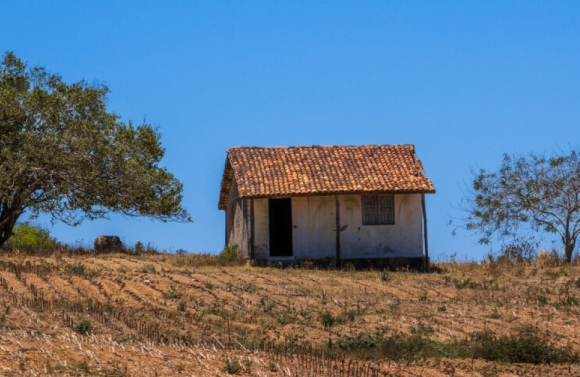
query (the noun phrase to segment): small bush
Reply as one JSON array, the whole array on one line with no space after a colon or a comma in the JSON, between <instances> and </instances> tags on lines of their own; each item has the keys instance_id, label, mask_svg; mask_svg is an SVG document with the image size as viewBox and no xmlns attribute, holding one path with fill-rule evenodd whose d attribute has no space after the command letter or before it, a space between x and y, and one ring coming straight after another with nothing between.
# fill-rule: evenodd
<instances>
[{"instance_id":1,"label":"small bush","mask_svg":"<svg viewBox=\"0 0 580 377\"><path fill-rule=\"evenodd\" d=\"M471 335L468 343L470 346L473 357L493 361L516 363L530 363L535 364L558 363L575 363L580 361L579 355L570 348L566 347L557 347L549 343L546 339L542 338L538 330L529 326L519 329L516 334L506 335L499 337L489 331L478 332Z\"/></svg>"},{"instance_id":2,"label":"small bush","mask_svg":"<svg viewBox=\"0 0 580 377\"><path fill-rule=\"evenodd\" d=\"M501 318L501 314L496 310L498 309L493 309L495 310L491 313L485 316L487 318L493 319L497 319Z\"/></svg>"},{"instance_id":3,"label":"small bush","mask_svg":"<svg viewBox=\"0 0 580 377\"><path fill-rule=\"evenodd\" d=\"M315 262L311 260L304 260L300 262L300 268L306 270L315 270L316 268L317 267Z\"/></svg>"},{"instance_id":4,"label":"small bush","mask_svg":"<svg viewBox=\"0 0 580 377\"><path fill-rule=\"evenodd\" d=\"M256 286L251 283L246 283L242 288L242 290L248 292L253 293L257 292L260 288Z\"/></svg>"},{"instance_id":5,"label":"small bush","mask_svg":"<svg viewBox=\"0 0 580 377\"><path fill-rule=\"evenodd\" d=\"M82 335L91 333L95 330L94 329L90 321L86 320L81 320L78 324L74 326L74 331L75 331Z\"/></svg>"},{"instance_id":6,"label":"small bush","mask_svg":"<svg viewBox=\"0 0 580 377\"><path fill-rule=\"evenodd\" d=\"M182 297L182 293L175 291L175 287L171 287L171 290L162 294L165 299L178 299Z\"/></svg>"},{"instance_id":7,"label":"small bush","mask_svg":"<svg viewBox=\"0 0 580 377\"><path fill-rule=\"evenodd\" d=\"M386 282L391 280L391 277L388 270L385 268L383 270L381 274L381 280Z\"/></svg>"},{"instance_id":8,"label":"small bush","mask_svg":"<svg viewBox=\"0 0 580 377\"><path fill-rule=\"evenodd\" d=\"M90 367L89 362L85 359L83 359L73 364L73 368L81 371L88 372L90 371Z\"/></svg>"},{"instance_id":9,"label":"small bush","mask_svg":"<svg viewBox=\"0 0 580 377\"><path fill-rule=\"evenodd\" d=\"M50 232L46 229L26 223L22 223L15 226L13 230L13 234L6 243L4 247L8 249L16 249L22 251L34 253L37 252L52 252L60 247L60 243L55 238L51 237Z\"/></svg>"},{"instance_id":10,"label":"small bush","mask_svg":"<svg viewBox=\"0 0 580 377\"><path fill-rule=\"evenodd\" d=\"M274 360L272 359L270 359L268 363L268 369L272 372L277 372L277 366Z\"/></svg>"},{"instance_id":11,"label":"small bush","mask_svg":"<svg viewBox=\"0 0 580 377\"><path fill-rule=\"evenodd\" d=\"M355 337L347 337L343 339L339 339L336 343L340 349L349 351L364 350L372 349L378 347L381 343L382 339L382 335L378 334L374 336L368 333L360 333Z\"/></svg>"},{"instance_id":12,"label":"small bush","mask_svg":"<svg viewBox=\"0 0 580 377\"><path fill-rule=\"evenodd\" d=\"M517 263L521 264L524 263L528 264L533 263L537 256L537 252L536 249L538 245L533 243L528 240L522 237L515 240L511 243L503 245L500 256L498 258L497 262Z\"/></svg>"},{"instance_id":13,"label":"small bush","mask_svg":"<svg viewBox=\"0 0 580 377\"><path fill-rule=\"evenodd\" d=\"M218 255L218 260L220 265L228 265L233 266L242 264L243 260L240 257L237 252L237 245L233 245L231 246L225 247L223 251Z\"/></svg>"},{"instance_id":14,"label":"small bush","mask_svg":"<svg viewBox=\"0 0 580 377\"><path fill-rule=\"evenodd\" d=\"M80 276L85 276L86 272L85 266L83 263L79 262L78 263L72 264L68 266L68 271L69 269L70 273Z\"/></svg>"},{"instance_id":15,"label":"small bush","mask_svg":"<svg viewBox=\"0 0 580 377\"><path fill-rule=\"evenodd\" d=\"M469 277L462 282L456 282L456 288L459 289L465 289L467 288L472 289L476 289L480 287L480 284L471 280Z\"/></svg>"},{"instance_id":16,"label":"small bush","mask_svg":"<svg viewBox=\"0 0 580 377\"><path fill-rule=\"evenodd\" d=\"M222 368L222 372L230 374L240 374L242 371L242 365L241 365L236 357L230 358L231 357L226 357L226 363L224 367Z\"/></svg>"},{"instance_id":17,"label":"small bush","mask_svg":"<svg viewBox=\"0 0 580 377\"><path fill-rule=\"evenodd\" d=\"M209 290L212 290L214 288L214 284L210 282L207 281L203 283L204 287Z\"/></svg>"},{"instance_id":18,"label":"small bush","mask_svg":"<svg viewBox=\"0 0 580 377\"><path fill-rule=\"evenodd\" d=\"M343 269L344 271L349 272L351 273L356 272L356 268L354 264L349 262L344 264Z\"/></svg>"},{"instance_id":19,"label":"small bush","mask_svg":"<svg viewBox=\"0 0 580 377\"><path fill-rule=\"evenodd\" d=\"M414 334L412 335L394 335L382 340L380 343L380 350L383 357L392 360L411 360L419 358L423 358L434 357L438 354L435 348L431 346L433 342L428 338L418 334Z\"/></svg>"},{"instance_id":20,"label":"small bush","mask_svg":"<svg viewBox=\"0 0 580 377\"><path fill-rule=\"evenodd\" d=\"M323 313L322 318L322 323L325 328L327 328L331 327L335 324L336 320L336 319L331 313L327 311L328 312Z\"/></svg>"},{"instance_id":21,"label":"small bush","mask_svg":"<svg viewBox=\"0 0 580 377\"><path fill-rule=\"evenodd\" d=\"M141 241L137 241L139 242L136 242L133 248L133 250L137 253L141 253L145 251L145 247L143 243Z\"/></svg>"},{"instance_id":22,"label":"small bush","mask_svg":"<svg viewBox=\"0 0 580 377\"><path fill-rule=\"evenodd\" d=\"M432 326L428 325L426 325L420 321L419 321L416 328L411 328L411 334L421 335L434 333L434 330Z\"/></svg>"},{"instance_id":23,"label":"small bush","mask_svg":"<svg viewBox=\"0 0 580 377\"><path fill-rule=\"evenodd\" d=\"M263 308L263 310L265 313L270 312L274 309L275 305L276 305L274 301L270 300L266 297L261 297L257 304L258 306Z\"/></svg>"},{"instance_id":24,"label":"small bush","mask_svg":"<svg viewBox=\"0 0 580 377\"><path fill-rule=\"evenodd\" d=\"M244 360L243 365L244 372L249 373L251 373L252 368L253 364L252 360L248 358L249 359Z\"/></svg>"},{"instance_id":25,"label":"small bush","mask_svg":"<svg viewBox=\"0 0 580 377\"><path fill-rule=\"evenodd\" d=\"M573 280L570 280L563 285L559 290L559 304L563 306L578 306L580 302L579 301L578 299L571 294L570 289L574 282Z\"/></svg>"},{"instance_id":26,"label":"small bush","mask_svg":"<svg viewBox=\"0 0 580 377\"><path fill-rule=\"evenodd\" d=\"M144 273L155 273L157 272L154 266L152 265L147 265L137 270L137 272Z\"/></svg>"}]
</instances>

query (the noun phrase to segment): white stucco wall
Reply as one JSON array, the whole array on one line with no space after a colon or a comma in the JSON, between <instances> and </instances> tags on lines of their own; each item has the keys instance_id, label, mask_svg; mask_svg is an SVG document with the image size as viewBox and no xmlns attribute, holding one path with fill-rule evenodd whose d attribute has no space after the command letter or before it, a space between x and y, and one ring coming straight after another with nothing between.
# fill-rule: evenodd
<instances>
[{"instance_id":1,"label":"white stucco wall","mask_svg":"<svg viewBox=\"0 0 580 377\"><path fill-rule=\"evenodd\" d=\"M247 222L244 218L243 206L245 201L239 199L237 186L235 180L231 187L227 205L226 216L226 224L227 246L237 245L238 249L237 250L239 255L245 258L249 258L249 230Z\"/></svg>"},{"instance_id":2,"label":"white stucco wall","mask_svg":"<svg viewBox=\"0 0 580 377\"><path fill-rule=\"evenodd\" d=\"M341 234L341 254L343 259L401 257L423 257L421 194L399 194L394 196L395 208L395 225L362 225L361 195L343 195L339 196L341 226L346 228ZM293 257L270 258L275 260L294 259L298 260L334 258L336 254L336 237L335 196L330 196L292 197L293 247ZM254 199L255 239L254 244L255 257L259 259L269 259L269 232L268 199Z\"/></svg>"},{"instance_id":3,"label":"white stucco wall","mask_svg":"<svg viewBox=\"0 0 580 377\"><path fill-rule=\"evenodd\" d=\"M293 241L294 253L295 259L312 259L335 258L336 233L334 231L336 227L335 210L335 200L334 196L314 196L312 197L297 197L292 199Z\"/></svg>"},{"instance_id":4,"label":"white stucco wall","mask_svg":"<svg viewBox=\"0 0 580 377\"><path fill-rule=\"evenodd\" d=\"M343 259L357 258L419 257L423 257L422 220L422 209L421 194L400 194L394 196L395 214L395 225L362 225L361 195L347 195L339 197L341 225L347 227L341 234L341 253Z\"/></svg>"},{"instance_id":5,"label":"white stucco wall","mask_svg":"<svg viewBox=\"0 0 580 377\"><path fill-rule=\"evenodd\" d=\"M260 259L264 259L269 258L269 230L268 199L254 199L254 250L255 258Z\"/></svg>"}]
</instances>

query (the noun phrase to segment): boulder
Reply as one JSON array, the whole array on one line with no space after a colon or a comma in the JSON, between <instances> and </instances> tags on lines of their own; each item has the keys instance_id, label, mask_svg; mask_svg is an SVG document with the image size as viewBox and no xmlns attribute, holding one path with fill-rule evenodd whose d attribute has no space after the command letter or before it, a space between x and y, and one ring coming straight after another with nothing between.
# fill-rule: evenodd
<instances>
[{"instance_id":1,"label":"boulder","mask_svg":"<svg viewBox=\"0 0 580 377\"><path fill-rule=\"evenodd\" d=\"M125 247L118 236L97 236L94 243L94 249L96 253L111 252L121 252L125 251Z\"/></svg>"}]
</instances>

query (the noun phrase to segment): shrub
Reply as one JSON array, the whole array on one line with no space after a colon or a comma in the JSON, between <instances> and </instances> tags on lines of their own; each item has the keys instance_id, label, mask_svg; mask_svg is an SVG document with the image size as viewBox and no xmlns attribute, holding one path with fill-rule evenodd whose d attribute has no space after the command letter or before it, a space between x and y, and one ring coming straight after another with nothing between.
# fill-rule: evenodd
<instances>
[{"instance_id":1,"label":"shrub","mask_svg":"<svg viewBox=\"0 0 580 377\"><path fill-rule=\"evenodd\" d=\"M306 270L315 270L316 268L317 267L315 262L311 260L304 260L300 262L300 268Z\"/></svg>"},{"instance_id":2,"label":"shrub","mask_svg":"<svg viewBox=\"0 0 580 377\"><path fill-rule=\"evenodd\" d=\"M237 252L237 245L231 245L233 246L228 246L224 248L222 252L218 255L218 260L221 265L240 265L243 261L240 257Z\"/></svg>"},{"instance_id":3,"label":"shrub","mask_svg":"<svg viewBox=\"0 0 580 377\"><path fill-rule=\"evenodd\" d=\"M230 358L230 356L226 357L226 363L224 367L222 368L222 372L230 374L240 374L242 371L242 367L237 358L236 357Z\"/></svg>"},{"instance_id":4,"label":"shrub","mask_svg":"<svg viewBox=\"0 0 580 377\"><path fill-rule=\"evenodd\" d=\"M210 282L207 281L203 283L204 287L209 290L212 290L214 288L214 284Z\"/></svg>"},{"instance_id":5,"label":"shrub","mask_svg":"<svg viewBox=\"0 0 580 377\"><path fill-rule=\"evenodd\" d=\"M425 335L431 333L432 329L419 327L408 335L402 334L396 334L386 337L379 333L374 336L367 334L360 334L356 337L348 337L336 340L339 352L349 355L357 354L366 358L383 358L393 360L411 360L421 358L441 357L456 358L473 358L496 362L544 364L557 363L576 363L580 361L580 355L569 347L559 347L552 344L533 327L525 327L512 334L499 336L488 330L473 333L465 339L447 342L440 342L432 340Z\"/></svg>"},{"instance_id":6,"label":"shrub","mask_svg":"<svg viewBox=\"0 0 580 377\"><path fill-rule=\"evenodd\" d=\"M176 291L175 289L176 288L172 286L170 290L170 291L165 292L163 293L163 297L166 299L178 299L182 297L182 293Z\"/></svg>"},{"instance_id":7,"label":"shrub","mask_svg":"<svg viewBox=\"0 0 580 377\"><path fill-rule=\"evenodd\" d=\"M471 280L471 278L467 278L462 282L456 282L456 288L459 289L467 289L465 288L474 289L478 289L480 286L480 284Z\"/></svg>"},{"instance_id":8,"label":"shrub","mask_svg":"<svg viewBox=\"0 0 580 377\"><path fill-rule=\"evenodd\" d=\"M387 281L391 280L391 277L388 270L386 268L382 270L381 276L381 280L386 282Z\"/></svg>"},{"instance_id":9,"label":"shrub","mask_svg":"<svg viewBox=\"0 0 580 377\"><path fill-rule=\"evenodd\" d=\"M498 309L493 309L495 310L491 313L485 316L487 318L493 319L497 319L501 318L501 314L496 310Z\"/></svg>"},{"instance_id":10,"label":"shrub","mask_svg":"<svg viewBox=\"0 0 580 377\"><path fill-rule=\"evenodd\" d=\"M46 251L53 251L60 246L59 242L51 236L49 231L38 226L34 226L28 223L23 223L15 226L13 230L13 234L6 243L5 247L11 249L16 249L29 252Z\"/></svg>"},{"instance_id":11,"label":"shrub","mask_svg":"<svg viewBox=\"0 0 580 377\"><path fill-rule=\"evenodd\" d=\"M70 272L71 273L80 276L85 276L87 272L87 269L86 269L84 264L80 262L77 263L68 265L68 268L67 268Z\"/></svg>"},{"instance_id":12,"label":"shrub","mask_svg":"<svg viewBox=\"0 0 580 377\"><path fill-rule=\"evenodd\" d=\"M331 313L327 311L328 312L323 313L322 318L322 323L325 328L327 328L331 327L335 324L336 320L336 319Z\"/></svg>"},{"instance_id":13,"label":"shrub","mask_svg":"<svg viewBox=\"0 0 580 377\"><path fill-rule=\"evenodd\" d=\"M90 321L86 320L81 320L78 324L74 326L74 331L78 332L80 334L86 334L91 333L95 330L94 329Z\"/></svg>"},{"instance_id":14,"label":"shrub","mask_svg":"<svg viewBox=\"0 0 580 377\"><path fill-rule=\"evenodd\" d=\"M394 335L382 340L380 344L380 350L383 357L392 360L408 360L438 356L435 350L431 345L434 342L420 334L414 334L412 335Z\"/></svg>"},{"instance_id":15,"label":"shrub","mask_svg":"<svg viewBox=\"0 0 580 377\"><path fill-rule=\"evenodd\" d=\"M478 332L471 335L468 344L470 345L472 357L493 361L516 363L530 363L534 364L555 363L574 363L580 361L579 355L570 348L566 347L557 347L551 344L541 336L538 330L530 326L520 328L516 334L506 335L499 337L489 331Z\"/></svg>"},{"instance_id":16,"label":"shrub","mask_svg":"<svg viewBox=\"0 0 580 377\"><path fill-rule=\"evenodd\" d=\"M135 243L134 248L133 248L135 252L140 253L144 252L145 251L145 247L144 244L140 241L139 241Z\"/></svg>"},{"instance_id":17,"label":"shrub","mask_svg":"<svg viewBox=\"0 0 580 377\"><path fill-rule=\"evenodd\" d=\"M347 337L343 339L339 339L336 343L340 349L349 351L364 350L375 348L380 345L382 339L382 335L378 334L374 336L368 333L360 333L355 337Z\"/></svg>"},{"instance_id":18,"label":"shrub","mask_svg":"<svg viewBox=\"0 0 580 377\"><path fill-rule=\"evenodd\" d=\"M421 335L426 334L430 334L434 333L434 330L432 326L423 324L420 320L417 325L417 327L413 328L411 328L411 334Z\"/></svg>"},{"instance_id":19,"label":"shrub","mask_svg":"<svg viewBox=\"0 0 580 377\"><path fill-rule=\"evenodd\" d=\"M497 260L498 262L517 263L532 263L536 259L537 255L536 249L538 245L531 242L527 240L522 237L515 240L511 243L503 245L502 248L501 253Z\"/></svg>"}]
</instances>

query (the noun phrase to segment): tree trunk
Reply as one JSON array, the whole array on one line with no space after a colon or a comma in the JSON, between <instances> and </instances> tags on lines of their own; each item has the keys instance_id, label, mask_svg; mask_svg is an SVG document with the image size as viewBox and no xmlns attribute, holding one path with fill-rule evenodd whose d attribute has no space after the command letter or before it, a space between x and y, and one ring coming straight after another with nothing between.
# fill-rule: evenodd
<instances>
[{"instance_id":1,"label":"tree trunk","mask_svg":"<svg viewBox=\"0 0 580 377\"><path fill-rule=\"evenodd\" d=\"M12 232L14 227L15 226L19 216L19 214L15 214L11 208L4 204L2 210L0 213L0 248L2 248L6 241L12 236Z\"/></svg>"},{"instance_id":2,"label":"tree trunk","mask_svg":"<svg viewBox=\"0 0 580 377\"><path fill-rule=\"evenodd\" d=\"M0 248L2 248L5 243L12 235L12 231L15 225L16 221L8 221L10 222L6 225L0 228Z\"/></svg>"},{"instance_id":3,"label":"tree trunk","mask_svg":"<svg viewBox=\"0 0 580 377\"><path fill-rule=\"evenodd\" d=\"M575 240L569 238L565 240L565 258L567 263L571 263L572 261L572 256L575 246Z\"/></svg>"}]
</instances>

